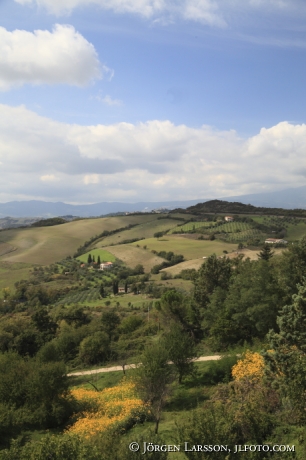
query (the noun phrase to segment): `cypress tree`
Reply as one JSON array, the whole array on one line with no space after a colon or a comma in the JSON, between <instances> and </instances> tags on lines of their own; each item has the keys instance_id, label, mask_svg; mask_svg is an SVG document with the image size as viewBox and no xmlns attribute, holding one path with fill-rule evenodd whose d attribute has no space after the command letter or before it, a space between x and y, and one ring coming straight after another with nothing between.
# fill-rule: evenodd
<instances>
[{"instance_id":1,"label":"cypress tree","mask_svg":"<svg viewBox=\"0 0 306 460\"><path fill-rule=\"evenodd\" d=\"M113 283L113 294L116 295L118 294L118 288L119 284L118 280L114 280Z\"/></svg>"}]
</instances>

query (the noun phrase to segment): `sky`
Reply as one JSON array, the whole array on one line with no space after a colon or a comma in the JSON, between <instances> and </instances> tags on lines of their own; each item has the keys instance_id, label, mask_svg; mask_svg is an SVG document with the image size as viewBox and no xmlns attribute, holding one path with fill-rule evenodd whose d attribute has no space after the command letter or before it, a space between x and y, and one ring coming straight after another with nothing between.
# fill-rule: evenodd
<instances>
[{"instance_id":1,"label":"sky","mask_svg":"<svg viewBox=\"0 0 306 460\"><path fill-rule=\"evenodd\" d=\"M306 0L0 0L0 202L31 200L60 201L76 204L116 201L126 202L204 199L280 190L305 185L306 167Z\"/></svg>"}]
</instances>

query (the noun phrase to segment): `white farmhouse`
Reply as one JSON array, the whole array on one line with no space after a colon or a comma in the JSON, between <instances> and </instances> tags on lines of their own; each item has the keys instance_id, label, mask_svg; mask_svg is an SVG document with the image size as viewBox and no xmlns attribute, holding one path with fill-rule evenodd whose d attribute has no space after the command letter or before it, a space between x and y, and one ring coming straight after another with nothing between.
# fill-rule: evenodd
<instances>
[{"instance_id":1,"label":"white farmhouse","mask_svg":"<svg viewBox=\"0 0 306 460\"><path fill-rule=\"evenodd\" d=\"M113 267L113 263L111 262L103 262L105 263L101 263L100 266L100 270L108 270L112 268Z\"/></svg>"}]
</instances>

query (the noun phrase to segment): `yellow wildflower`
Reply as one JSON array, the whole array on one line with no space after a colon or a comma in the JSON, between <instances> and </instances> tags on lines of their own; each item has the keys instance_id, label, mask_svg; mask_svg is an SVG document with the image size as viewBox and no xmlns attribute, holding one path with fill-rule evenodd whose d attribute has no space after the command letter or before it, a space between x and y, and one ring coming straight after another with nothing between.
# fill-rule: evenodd
<instances>
[{"instance_id":1,"label":"yellow wildflower","mask_svg":"<svg viewBox=\"0 0 306 460\"><path fill-rule=\"evenodd\" d=\"M252 352L248 350L245 353L242 359L239 360L236 365L233 366L232 371L232 375L235 380L241 380L247 378L253 381L259 381L263 377L264 371L264 358L260 354L256 352Z\"/></svg>"}]
</instances>

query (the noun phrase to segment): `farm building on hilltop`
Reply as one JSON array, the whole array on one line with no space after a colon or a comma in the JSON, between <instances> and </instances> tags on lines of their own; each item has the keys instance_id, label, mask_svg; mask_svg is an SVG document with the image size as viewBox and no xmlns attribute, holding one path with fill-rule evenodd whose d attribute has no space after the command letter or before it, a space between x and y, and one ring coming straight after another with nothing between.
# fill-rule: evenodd
<instances>
[{"instance_id":1,"label":"farm building on hilltop","mask_svg":"<svg viewBox=\"0 0 306 460\"><path fill-rule=\"evenodd\" d=\"M265 240L265 243L268 244L287 244L288 242L286 240L282 239L269 238Z\"/></svg>"},{"instance_id":2,"label":"farm building on hilltop","mask_svg":"<svg viewBox=\"0 0 306 460\"><path fill-rule=\"evenodd\" d=\"M230 222L234 221L234 217L230 216L225 216L224 218L226 222Z\"/></svg>"},{"instance_id":3,"label":"farm building on hilltop","mask_svg":"<svg viewBox=\"0 0 306 460\"><path fill-rule=\"evenodd\" d=\"M101 263L100 266L100 270L107 270L112 268L113 267L113 263L111 262L104 262L106 263Z\"/></svg>"}]
</instances>

